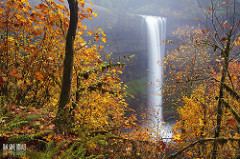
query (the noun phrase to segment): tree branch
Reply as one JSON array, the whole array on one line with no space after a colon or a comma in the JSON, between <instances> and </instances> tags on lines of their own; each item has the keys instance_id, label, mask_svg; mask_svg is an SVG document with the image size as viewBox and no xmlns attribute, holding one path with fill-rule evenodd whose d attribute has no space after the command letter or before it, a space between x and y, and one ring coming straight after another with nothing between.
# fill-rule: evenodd
<instances>
[{"instance_id":1,"label":"tree branch","mask_svg":"<svg viewBox=\"0 0 240 159\"><path fill-rule=\"evenodd\" d=\"M228 104L230 103L228 103L224 100L222 99L223 104L227 107L226 108L230 109L231 112L236 120L237 120L238 124L240 124L240 116L236 110L232 107Z\"/></svg>"},{"instance_id":2,"label":"tree branch","mask_svg":"<svg viewBox=\"0 0 240 159\"><path fill-rule=\"evenodd\" d=\"M205 138L197 140L191 143L184 147L180 150L173 154L167 157L167 159L173 159L175 158L182 153L188 149L194 146L199 143L213 141L219 142L234 141L240 141L240 138L229 138L221 137L219 138Z\"/></svg>"},{"instance_id":3,"label":"tree branch","mask_svg":"<svg viewBox=\"0 0 240 159\"><path fill-rule=\"evenodd\" d=\"M240 101L240 96L237 92L232 89L227 85L224 83L222 83L223 86L226 91L234 98L239 101ZM211 78L217 82L221 82L220 83L222 82L214 78Z\"/></svg>"}]
</instances>

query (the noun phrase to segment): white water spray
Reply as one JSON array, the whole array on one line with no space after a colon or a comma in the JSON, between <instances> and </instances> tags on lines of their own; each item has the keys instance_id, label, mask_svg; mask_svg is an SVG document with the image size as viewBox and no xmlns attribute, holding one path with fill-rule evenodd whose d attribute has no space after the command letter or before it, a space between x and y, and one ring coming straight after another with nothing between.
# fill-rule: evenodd
<instances>
[{"instance_id":1,"label":"white water spray","mask_svg":"<svg viewBox=\"0 0 240 159\"><path fill-rule=\"evenodd\" d=\"M165 52L166 30L166 18L162 17L148 16L143 16L144 19L147 26L148 54L148 84L149 82L148 91L148 101L150 117L150 121L149 125L152 131L153 136L163 138L171 138L172 136L171 125L165 123L163 119L162 108L162 96L163 74L163 59Z\"/></svg>"}]
</instances>

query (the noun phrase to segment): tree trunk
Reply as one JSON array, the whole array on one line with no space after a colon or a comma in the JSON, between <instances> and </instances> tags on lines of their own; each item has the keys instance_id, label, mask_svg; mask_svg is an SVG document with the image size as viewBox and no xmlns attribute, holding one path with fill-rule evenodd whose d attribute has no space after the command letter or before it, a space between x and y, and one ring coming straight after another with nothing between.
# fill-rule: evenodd
<instances>
[{"instance_id":1,"label":"tree trunk","mask_svg":"<svg viewBox=\"0 0 240 159\"><path fill-rule=\"evenodd\" d=\"M69 111L66 107L66 105L70 102L71 94L71 89L72 75L73 69L74 49L74 42L76 34L78 21L78 1L76 0L68 0L69 7L70 11L70 21L67 34L66 40L65 51L65 55L63 72L62 83L61 92L60 96L58 109L55 121L56 127L56 132L61 133L67 133L68 130L69 132L69 127L71 124L71 115Z\"/></svg>"},{"instance_id":2,"label":"tree trunk","mask_svg":"<svg viewBox=\"0 0 240 159\"><path fill-rule=\"evenodd\" d=\"M222 72L221 75L222 73L220 84L219 95L218 99L217 112L217 124L215 130L214 138L218 138L220 134L221 124L222 120L223 108L224 90L224 85L226 78L228 70L229 60L230 51L231 37L231 33L230 33L227 39L228 40L226 46L222 52L221 56L224 61ZM213 146L212 159L216 159L217 157L217 143L218 142L214 141Z\"/></svg>"}]
</instances>

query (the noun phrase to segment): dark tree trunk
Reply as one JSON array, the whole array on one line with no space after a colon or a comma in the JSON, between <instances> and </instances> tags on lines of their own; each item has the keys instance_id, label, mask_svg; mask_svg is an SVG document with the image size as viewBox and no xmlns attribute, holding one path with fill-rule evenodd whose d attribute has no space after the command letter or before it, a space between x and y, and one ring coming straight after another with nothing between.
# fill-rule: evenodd
<instances>
[{"instance_id":1,"label":"dark tree trunk","mask_svg":"<svg viewBox=\"0 0 240 159\"><path fill-rule=\"evenodd\" d=\"M222 55L221 56L224 60L223 68L221 77L219 93L217 109L217 124L215 130L214 138L218 138L220 136L221 126L223 110L223 106L224 92L224 85L226 78L228 69L229 61L230 50L231 40L231 33L230 33L227 39L228 40L226 46L226 48L222 51ZM213 147L212 159L216 159L217 157L217 142L215 141L214 140Z\"/></svg>"},{"instance_id":2,"label":"dark tree trunk","mask_svg":"<svg viewBox=\"0 0 240 159\"><path fill-rule=\"evenodd\" d=\"M65 54L64 65L62 81L61 93L60 96L58 109L55 122L56 126L56 131L59 133L66 133L69 129L70 124L71 126L71 115L69 111L66 107L66 105L70 102L71 94L71 89L72 75L73 69L74 49L74 42L76 34L78 21L78 1L76 0L68 0L69 7L70 11L70 21L69 25L66 39Z\"/></svg>"}]
</instances>

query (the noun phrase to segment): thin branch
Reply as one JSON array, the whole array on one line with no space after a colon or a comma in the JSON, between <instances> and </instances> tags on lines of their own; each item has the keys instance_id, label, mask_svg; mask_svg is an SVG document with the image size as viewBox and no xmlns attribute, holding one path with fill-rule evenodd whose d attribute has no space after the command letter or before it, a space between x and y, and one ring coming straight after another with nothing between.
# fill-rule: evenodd
<instances>
[{"instance_id":1,"label":"thin branch","mask_svg":"<svg viewBox=\"0 0 240 159\"><path fill-rule=\"evenodd\" d=\"M225 90L234 98L239 101L240 101L240 96L237 92L232 89L227 85L224 83L222 83L222 84ZM214 78L211 78L217 82L220 82L221 83L220 81Z\"/></svg>"},{"instance_id":2,"label":"thin branch","mask_svg":"<svg viewBox=\"0 0 240 159\"><path fill-rule=\"evenodd\" d=\"M126 65L122 63L117 63L115 64L107 64L103 66L102 66L99 68L93 69L89 71L79 73L78 76L80 76L84 78L84 79L88 79L89 75L93 73L98 73L96 72L102 71L102 72L109 68L118 67L123 67Z\"/></svg>"},{"instance_id":3,"label":"thin branch","mask_svg":"<svg viewBox=\"0 0 240 159\"><path fill-rule=\"evenodd\" d=\"M83 45L78 48L75 48L74 52L75 50L75 52L80 50L87 46L89 43L87 43Z\"/></svg>"},{"instance_id":4,"label":"thin branch","mask_svg":"<svg viewBox=\"0 0 240 159\"><path fill-rule=\"evenodd\" d=\"M60 28L64 37L65 38L66 38L66 34L64 29L63 26L63 21L60 16L59 20L60 24ZM46 0L42 0L40 1L45 2L48 6L48 7L52 9L52 11L55 11L53 12L58 13L56 8L55 10L50 3Z\"/></svg>"},{"instance_id":5,"label":"thin branch","mask_svg":"<svg viewBox=\"0 0 240 159\"><path fill-rule=\"evenodd\" d=\"M211 12L212 10L211 14L211 18L212 26L215 32L215 36L213 38L216 43L216 45L220 47L220 48L224 48L222 47L223 45L221 42L219 45L219 41L221 41L221 39L217 29L216 25L214 21L214 17L216 17L215 13L215 9L217 8L213 7L216 5L214 5L212 0L211 1ZM216 39L217 37L218 39L219 40Z\"/></svg>"},{"instance_id":6,"label":"thin branch","mask_svg":"<svg viewBox=\"0 0 240 159\"><path fill-rule=\"evenodd\" d=\"M205 138L197 140L193 142L182 148L182 149L167 157L167 159L173 159L175 158L182 153L188 149L194 146L199 143L213 141L219 142L234 141L240 141L240 138L229 138L222 137L218 138Z\"/></svg>"},{"instance_id":7,"label":"thin branch","mask_svg":"<svg viewBox=\"0 0 240 159\"><path fill-rule=\"evenodd\" d=\"M235 90L232 78L230 73L228 69L227 71L228 77L230 81L232 87L232 91L233 89L235 92Z\"/></svg>"},{"instance_id":8,"label":"thin branch","mask_svg":"<svg viewBox=\"0 0 240 159\"><path fill-rule=\"evenodd\" d=\"M211 80L211 78L210 77L207 77L203 78L199 78L187 80L183 81L185 80L179 80L175 82L177 83L185 83L192 82L205 81Z\"/></svg>"},{"instance_id":9,"label":"thin branch","mask_svg":"<svg viewBox=\"0 0 240 159\"><path fill-rule=\"evenodd\" d=\"M228 103L224 100L222 99L223 104L227 107L226 108L230 109L231 112L236 120L237 120L238 124L240 124L240 116L236 110L231 106L228 104L230 103Z\"/></svg>"}]
</instances>

